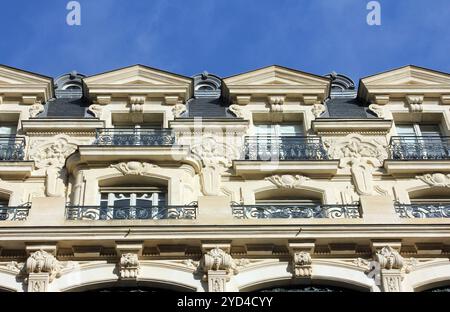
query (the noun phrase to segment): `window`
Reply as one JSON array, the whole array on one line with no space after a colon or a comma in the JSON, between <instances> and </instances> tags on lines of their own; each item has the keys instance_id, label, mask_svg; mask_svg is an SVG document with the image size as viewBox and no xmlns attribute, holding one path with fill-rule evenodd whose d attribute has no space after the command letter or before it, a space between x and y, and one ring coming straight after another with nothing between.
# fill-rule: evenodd
<instances>
[{"instance_id":1,"label":"window","mask_svg":"<svg viewBox=\"0 0 450 312\"><path fill-rule=\"evenodd\" d=\"M258 123L260 124L255 124L256 134L263 136L302 136L303 132L299 124L287 123Z\"/></svg>"},{"instance_id":2,"label":"window","mask_svg":"<svg viewBox=\"0 0 450 312\"><path fill-rule=\"evenodd\" d=\"M412 124L401 124L396 126L397 132L399 136L441 136L441 133L439 125L435 125L419 124L416 123Z\"/></svg>"},{"instance_id":3,"label":"window","mask_svg":"<svg viewBox=\"0 0 450 312\"><path fill-rule=\"evenodd\" d=\"M101 207L117 207L121 208L126 207L144 207L161 206L165 205L166 201L166 191L164 188L156 187L132 187L128 188L120 187L111 187L107 188L101 188Z\"/></svg>"},{"instance_id":4,"label":"window","mask_svg":"<svg viewBox=\"0 0 450 312\"><path fill-rule=\"evenodd\" d=\"M412 123L408 124L400 124L396 126L397 133L400 137L395 139L396 145L394 151L394 155L401 159L447 159L449 156L450 150L445 138L443 138L439 125L435 124L423 124Z\"/></svg>"}]
</instances>

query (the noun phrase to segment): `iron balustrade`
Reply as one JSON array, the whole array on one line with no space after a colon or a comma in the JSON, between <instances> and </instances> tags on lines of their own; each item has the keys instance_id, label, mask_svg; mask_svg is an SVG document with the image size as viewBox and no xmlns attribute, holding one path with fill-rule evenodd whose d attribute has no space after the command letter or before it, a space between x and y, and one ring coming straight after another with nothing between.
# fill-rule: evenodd
<instances>
[{"instance_id":1,"label":"iron balustrade","mask_svg":"<svg viewBox=\"0 0 450 312\"><path fill-rule=\"evenodd\" d=\"M235 219L265 219L294 218L292 219L329 218L333 219L342 218L361 218L360 208L359 205L321 205L307 204L271 205L250 205L232 204L232 213Z\"/></svg>"},{"instance_id":2,"label":"iron balustrade","mask_svg":"<svg viewBox=\"0 0 450 312\"><path fill-rule=\"evenodd\" d=\"M400 218L450 218L450 203L432 203L410 204L401 204L397 203L395 206L395 210L397 214L398 214Z\"/></svg>"},{"instance_id":3,"label":"iron balustrade","mask_svg":"<svg viewBox=\"0 0 450 312\"><path fill-rule=\"evenodd\" d=\"M25 221L27 218L29 214L30 205L26 205L22 206L18 206L14 207L6 206L0 206L0 221Z\"/></svg>"},{"instance_id":4,"label":"iron balustrade","mask_svg":"<svg viewBox=\"0 0 450 312\"><path fill-rule=\"evenodd\" d=\"M100 145L125 146L170 146L175 144L175 137L171 129L166 129L133 128L104 128L96 130L96 137L95 144Z\"/></svg>"},{"instance_id":5,"label":"iron balustrade","mask_svg":"<svg viewBox=\"0 0 450 312\"><path fill-rule=\"evenodd\" d=\"M251 136L245 138L244 152L243 159L248 160L328 160L328 155L323 145L320 137L281 136Z\"/></svg>"},{"instance_id":6,"label":"iron balustrade","mask_svg":"<svg viewBox=\"0 0 450 312\"><path fill-rule=\"evenodd\" d=\"M18 137L14 135L0 135L0 161L20 161L24 160L25 152L25 137Z\"/></svg>"},{"instance_id":7,"label":"iron balustrade","mask_svg":"<svg viewBox=\"0 0 450 312\"><path fill-rule=\"evenodd\" d=\"M397 136L391 138L390 147L391 159L398 160L439 160L450 159L450 137L432 136Z\"/></svg>"},{"instance_id":8,"label":"iron balustrade","mask_svg":"<svg viewBox=\"0 0 450 312\"><path fill-rule=\"evenodd\" d=\"M82 206L66 206L66 218L69 220L152 220L175 219L187 219L189 220L196 219L197 213L197 204L195 203L183 206L157 206L141 207L137 206L121 207Z\"/></svg>"}]
</instances>

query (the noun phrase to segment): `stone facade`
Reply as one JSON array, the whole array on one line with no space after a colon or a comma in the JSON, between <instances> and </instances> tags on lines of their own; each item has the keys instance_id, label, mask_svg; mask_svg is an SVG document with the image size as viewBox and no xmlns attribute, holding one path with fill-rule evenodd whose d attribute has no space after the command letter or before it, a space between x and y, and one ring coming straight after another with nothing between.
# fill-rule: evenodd
<instances>
[{"instance_id":1,"label":"stone facade","mask_svg":"<svg viewBox=\"0 0 450 312\"><path fill-rule=\"evenodd\" d=\"M0 190L0 291L77 291L138 283L145 286L188 291L248 291L299 284L325 284L363 291L419 291L450 285L450 148L447 137L450 131L450 75L411 65L361 79L356 97L374 114L373 118L336 118L325 116L332 86L332 79L277 66L272 66L220 80L215 75L210 86L207 73L195 79L138 65L79 79L87 104L82 116L49 117L49 103L55 97L52 78L0 65L0 125L14 125L17 133L1 140ZM441 135L430 144L424 136L404 145L395 145L398 125L404 123L440 125ZM218 93L227 101L222 117L189 118L194 105L203 105L209 94ZM298 125L302 138L266 137L252 144L261 123ZM129 205L113 204L125 198ZM272 147L267 155L268 140ZM156 124L159 130L148 130Z\"/></svg>"}]
</instances>

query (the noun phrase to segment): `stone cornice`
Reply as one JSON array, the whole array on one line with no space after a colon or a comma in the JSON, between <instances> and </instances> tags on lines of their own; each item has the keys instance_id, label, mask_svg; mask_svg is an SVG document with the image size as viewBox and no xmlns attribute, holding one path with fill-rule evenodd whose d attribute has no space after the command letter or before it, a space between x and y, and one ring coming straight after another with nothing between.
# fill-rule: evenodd
<instances>
[{"instance_id":1,"label":"stone cornice","mask_svg":"<svg viewBox=\"0 0 450 312\"><path fill-rule=\"evenodd\" d=\"M392 120L376 119L336 119L329 118L325 119L317 119L312 122L312 128L316 134L327 134L334 133L338 134L347 133L362 133L366 134L370 133L377 134L385 134L389 132L392 126L393 122Z\"/></svg>"},{"instance_id":2,"label":"stone cornice","mask_svg":"<svg viewBox=\"0 0 450 312\"><path fill-rule=\"evenodd\" d=\"M36 132L53 132L57 131L59 132L63 131L78 132L93 132L96 128L105 128L105 123L103 120L93 119L46 119L41 118L37 119L23 120L22 123L22 128L25 133Z\"/></svg>"}]
</instances>

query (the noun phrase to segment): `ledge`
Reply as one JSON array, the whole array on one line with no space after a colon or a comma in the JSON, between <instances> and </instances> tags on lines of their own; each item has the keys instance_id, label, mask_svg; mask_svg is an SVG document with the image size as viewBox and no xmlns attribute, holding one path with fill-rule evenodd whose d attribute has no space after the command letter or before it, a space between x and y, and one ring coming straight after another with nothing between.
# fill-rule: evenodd
<instances>
[{"instance_id":1,"label":"ledge","mask_svg":"<svg viewBox=\"0 0 450 312\"><path fill-rule=\"evenodd\" d=\"M314 174L330 176L337 173L339 160L306 160L280 161L276 162L252 160L235 160L233 163L233 168L236 174L245 177L281 173Z\"/></svg>"},{"instance_id":2,"label":"ledge","mask_svg":"<svg viewBox=\"0 0 450 312\"><path fill-rule=\"evenodd\" d=\"M409 174L407 173L415 174L419 173L440 172L450 172L450 160L384 160L384 168L388 174Z\"/></svg>"},{"instance_id":3,"label":"ledge","mask_svg":"<svg viewBox=\"0 0 450 312\"><path fill-rule=\"evenodd\" d=\"M23 120L22 123L22 127L23 131L28 132L36 132L59 131L82 132L94 132L98 128L105 128L105 122L96 118L82 119L64 119L56 118L58 119L50 118L35 118L37 119Z\"/></svg>"},{"instance_id":4,"label":"ledge","mask_svg":"<svg viewBox=\"0 0 450 312\"><path fill-rule=\"evenodd\" d=\"M0 178L19 179L24 179L30 176L35 167L34 165L34 161L0 161Z\"/></svg>"},{"instance_id":5,"label":"ledge","mask_svg":"<svg viewBox=\"0 0 450 312\"><path fill-rule=\"evenodd\" d=\"M376 119L378 118L370 119L352 119L344 118L346 119L328 118L323 118L312 121L312 128L314 132L319 134L326 133L340 132L347 133L355 132L362 133L385 133L389 132L392 126L393 120Z\"/></svg>"},{"instance_id":6,"label":"ledge","mask_svg":"<svg viewBox=\"0 0 450 312\"><path fill-rule=\"evenodd\" d=\"M80 160L88 162L103 162L114 161L137 160L169 161L180 161L186 159L189 155L190 152L189 147L176 145L172 146L118 146L96 145L84 145L79 146Z\"/></svg>"}]
</instances>

